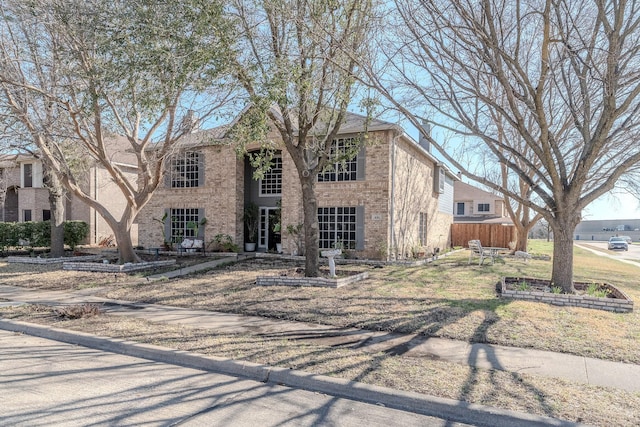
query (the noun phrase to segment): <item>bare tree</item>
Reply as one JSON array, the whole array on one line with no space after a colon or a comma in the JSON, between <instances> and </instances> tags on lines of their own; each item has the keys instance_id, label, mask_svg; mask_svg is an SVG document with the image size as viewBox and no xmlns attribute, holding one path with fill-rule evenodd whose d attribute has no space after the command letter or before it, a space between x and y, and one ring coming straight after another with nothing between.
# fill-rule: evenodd
<instances>
[{"instance_id":1,"label":"bare tree","mask_svg":"<svg viewBox=\"0 0 640 427\"><path fill-rule=\"evenodd\" d=\"M1 100L28 132L44 161L68 190L99 213L113 230L118 247L120 262L134 262L139 260L133 249L130 231L136 216L162 181L165 161L183 135L192 130L182 118L190 110L200 107L199 115L205 119L223 103L230 89L208 92L205 100L198 96L224 76L231 38L223 14L221 2L201 0L153 2L91 0L87 1L37 0L27 2L8 0L1 5L0 76ZM73 164L78 154L106 172L125 198L126 206L119 218L83 187L83 177L74 172ZM138 171L127 171L117 159L129 158ZM63 146L72 142L73 149Z\"/></svg>"},{"instance_id":2,"label":"bare tree","mask_svg":"<svg viewBox=\"0 0 640 427\"><path fill-rule=\"evenodd\" d=\"M265 135L268 129L267 119L277 130L296 167L302 191L304 219L305 274L310 277L318 275L319 244L316 190L316 176L340 156L344 159L355 156L364 139L354 139L344 152L337 154L332 145L344 121L355 91L356 58L361 60L366 56L367 40L373 20L374 0L340 0L328 2L323 0L235 0L233 4L240 28L240 56L237 73L254 106L239 125L254 142Z\"/></svg>"},{"instance_id":3,"label":"bare tree","mask_svg":"<svg viewBox=\"0 0 640 427\"><path fill-rule=\"evenodd\" d=\"M640 107L640 72L639 65L640 11L637 1L571 0L506 1L502 0L424 1L395 0L398 21L388 26L398 30L382 48L388 54L384 76L392 75L393 85L380 74L370 73L369 78L418 127L426 108L430 111L433 125L454 133L463 139L477 141L529 187L532 195L529 199L511 188L471 172L434 139L431 143L453 164L471 178L501 192L542 215L554 231L554 254L551 280L568 292L573 292L573 233L584 208L597 198L612 189L619 178L640 161L640 146L638 142L638 111ZM510 130L528 149L520 150L501 135L500 125ZM421 110L402 102L404 94L423 104Z\"/></svg>"}]
</instances>

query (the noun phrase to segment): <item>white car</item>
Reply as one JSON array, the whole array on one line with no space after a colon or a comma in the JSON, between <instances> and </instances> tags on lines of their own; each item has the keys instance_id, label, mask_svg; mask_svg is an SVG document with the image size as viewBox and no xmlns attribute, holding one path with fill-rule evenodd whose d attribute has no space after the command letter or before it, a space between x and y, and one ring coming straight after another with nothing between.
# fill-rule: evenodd
<instances>
[{"instance_id":1,"label":"white car","mask_svg":"<svg viewBox=\"0 0 640 427\"><path fill-rule=\"evenodd\" d=\"M621 249L627 251L628 251L628 244L626 240L622 237L611 237L609 240L608 245L608 249L610 250Z\"/></svg>"}]
</instances>

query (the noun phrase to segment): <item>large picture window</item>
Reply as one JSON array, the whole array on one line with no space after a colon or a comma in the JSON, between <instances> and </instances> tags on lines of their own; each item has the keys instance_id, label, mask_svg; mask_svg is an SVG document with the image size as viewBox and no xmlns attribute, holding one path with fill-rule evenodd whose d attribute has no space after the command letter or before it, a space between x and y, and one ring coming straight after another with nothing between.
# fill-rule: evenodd
<instances>
[{"instance_id":1,"label":"large picture window","mask_svg":"<svg viewBox=\"0 0 640 427\"><path fill-rule=\"evenodd\" d=\"M336 243L341 244L343 249L356 249L357 243L357 211L356 207L324 207L318 209L319 233L319 248L324 249L334 248Z\"/></svg>"},{"instance_id":2,"label":"large picture window","mask_svg":"<svg viewBox=\"0 0 640 427\"><path fill-rule=\"evenodd\" d=\"M171 159L170 172L171 188L177 188L198 187L201 185L202 169L201 159L202 155L200 152L194 151L187 151L183 153L177 154Z\"/></svg>"},{"instance_id":3,"label":"large picture window","mask_svg":"<svg viewBox=\"0 0 640 427\"><path fill-rule=\"evenodd\" d=\"M197 208L172 208L170 211L170 231L171 241L174 243L182 242L186 238L197 238L195 224L200 224L201 219L200 216L201 210Z\"/></svg>"},{"instance_id":4,"label":"large picture window","mask_svg":"<svg viewBox=\"0 0 640 427\"><path fill-rule=\"evenodd\" d=\"M358 154L349 159L344 161L337 161L329 165L323 172L318 175L318 182L324 182L347 181L354 181L358 179ZM333 158L343 158L348 151L353 149L354 144L358 144L356 138L340 138L333 141L330 156Z\"/></svg>"},{"instance_id":5,"label":"large picture window","mask_svg":"<svg viewBox=\"0 0 640 427\"><path fill-rule=\"evenodd\" d=\"M281 157L274 157L271 161L270 169L266 171L263 177L260 181L260 196L277 196L282 194L282 175L283 169Z\"/></svg>"}]
</instances>

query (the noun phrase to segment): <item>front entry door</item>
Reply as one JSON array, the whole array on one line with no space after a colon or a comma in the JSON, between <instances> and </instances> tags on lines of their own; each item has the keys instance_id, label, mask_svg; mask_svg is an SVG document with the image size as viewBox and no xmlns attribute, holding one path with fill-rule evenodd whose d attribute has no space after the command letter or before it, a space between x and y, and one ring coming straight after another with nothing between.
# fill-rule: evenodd
<instances>
[{"instance_id":1,"label":"front entry door","mask_svg":"<svg viewBox=\"0 0 640 427\"><path fill-rule=\"evenodd\" d=\"M273 207L260 207L260 218L259 231L258 248L266 250L273 249L276 244L272 242L273 240L272 232L271 228L271 224L269 223L271 215L279 208Z\"/></svg>"}]
</instances>

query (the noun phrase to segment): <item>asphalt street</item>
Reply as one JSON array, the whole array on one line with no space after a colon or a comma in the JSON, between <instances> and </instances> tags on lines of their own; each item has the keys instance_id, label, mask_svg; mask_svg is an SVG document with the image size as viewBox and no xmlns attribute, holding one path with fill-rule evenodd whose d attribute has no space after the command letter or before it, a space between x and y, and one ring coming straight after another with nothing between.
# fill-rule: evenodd
<instances>
[{"instance_id":1,"label":"asphalt street","mask_svg":"<svg viewBox=\"0 0 640 427\"><path fill-rule=\"evenodd\" d=\"M0 426L83 426L87 425L132 426L308 426L465 426L436 418L269 383L264 383L116 354L0 330Z\"/></svg>"},{"instance_id":2,"label":"asphalt street","mask_svg":"<svg viewBox=\"0 0 640 427\"><path fill-rule=\"evenodd\" d=\"M618 250L607 250L608 242L580 240L581 241L574 241L574 245L581 247L601 256L629 264L640 266L640 242L633 243L628 247L628 251Z\"/></svg>"}]
</instances>

